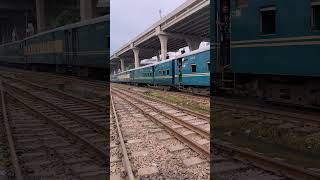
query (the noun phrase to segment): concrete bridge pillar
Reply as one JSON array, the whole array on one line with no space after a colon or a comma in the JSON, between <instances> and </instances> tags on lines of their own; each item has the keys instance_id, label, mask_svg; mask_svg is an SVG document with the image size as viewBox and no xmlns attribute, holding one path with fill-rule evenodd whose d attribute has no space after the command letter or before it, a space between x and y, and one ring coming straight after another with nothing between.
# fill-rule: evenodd
<instances>
[{"instance_id":1,"label":"concrete bridge pillar","mask_svg":"<svg viewBox=\"0 0 320 180\"><path fill-rule=\"evenodd\" d=\"M37 21L37 32L41 32L45 30L45 4L44 0L36 0L36 5Z\"/></svg>"},{"instance_id":2,"label":"concrete bridge pillar","mask_svg":"<svg viewBox=\"0 0 320 180\"><path fill-rule=\"evenodd\" d=\"M186 41L191 52L192 51L199 49L199 47L202 41L200 38L187 38Z\"/></svg>"},{"instance_id":3,"label":"concrete bridge pillar","mask_svg":"<svg viewBox=\"0 0 320 180\"><path fill-rule=\"evenodd\" d=\"M135 68L136 68L140 67L139 52L139 48L134 47L133 49L132 47L132 49L134 53L135 64Z\"/></svg>"},{"instance_id":4,"label":"concrete bridge pillar","mask_svg":"<svg viewBox=\"0 0 320 180\"><path fill-rule=\"evenodd\" d=\"M80 0L80 11L81 21L87 20L95 17L96 12L96 8L97 2L99 0Z\"/></svg>"},{"instance_id":5,"label":"concrete bridge pillar","mask_svg":"<svg viewBox=\"0 0 320 180\"><path fill-rule=\"evenodd\" d=\"M167 51L168 37L167 35L160 34L159 36L158 34L159 41L160 39L161 49L161 60L165 60L167 55Z\"/></svg>"},{"instance_id":6,"label":"concrete bridge pillar","mask_svg":"<svg viewBox=\"0 0 320 180\"><path fill-rule=\"evenodd\" d=\"M120 59L121 69L122 72L125 71L125 64L124 59Z\"/></svg>"}]
</instances>

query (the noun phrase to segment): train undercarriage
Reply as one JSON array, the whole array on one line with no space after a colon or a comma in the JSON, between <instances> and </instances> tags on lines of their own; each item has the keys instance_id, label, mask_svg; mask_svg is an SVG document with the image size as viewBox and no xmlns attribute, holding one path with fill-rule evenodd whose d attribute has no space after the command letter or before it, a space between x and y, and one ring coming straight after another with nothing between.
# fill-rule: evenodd
<instances>
[{"instance_id":1,"label":"train undercarriage","mask_svg":"<svg viewBox=\"0 0 320 180\"><path fill-rule=\"evenodd\" d=\"M268 75L239 74L235 74L235 82L233 88L224 88L217 90L227 94L231 94L239 96L255 97L261 100L272 102L313 108L320 108L320 79L312 77L304 77Z\"/></svg>"}]
</instances>

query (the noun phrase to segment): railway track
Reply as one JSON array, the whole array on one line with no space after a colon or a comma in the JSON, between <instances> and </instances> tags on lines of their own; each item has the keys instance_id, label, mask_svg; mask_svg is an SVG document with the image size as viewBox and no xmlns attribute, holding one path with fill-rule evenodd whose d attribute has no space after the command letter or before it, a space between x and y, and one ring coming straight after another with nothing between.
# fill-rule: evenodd
<instances>
[{"instance_id":1,"label":"railway track","mask_svg":"<svg viewBox=\"0 0 320 180\"><path fill-rule=\"evenodd\" d=\"M320 175L312 171L294 166L288 164L280 160L269 158L261 154L242 148L235 147L230 144L218 140L214 140L211 145L213 146L211 158L213 165L213 172L212 176L217 179L287 179L319 179ZM129 104L131 104L139 109L143 113L147 115L155 111L158 112L152 116L157 116L157 114L166 114L159 109L157 106L166 106L169 108L173 107L165 102L158 101L145 96L138 92L129 92L128 90L120 89L122 90L112 87L112 95L118 96ZM150 106L155 106L156 108L150 108ZM175 107L176 111L180 107ZM184 108L179 110L183 112ZM192 148L190 145L182 140L186 144L187 144ZM149 106L145 105L149 103ZM158 111L154 110L158 108Z\"/></svg>"},{"instance_id":2,"label":"railway track","mask_svg":"<svg viewBox=\"0 0 320 180\"><path fill-rule=\"evenodd\" d=\"M126 174L125 174L129 180L133 180L135 179L134 174L132 170L131 163L129 159L128 152L124 140L120 126L120 124L113 100L112 95L111 98L111 107L110 111L112 112L110 115L110 128L112 129L110 134L111 134L112 139L110 143L112 147L110 148L116 148L116 144L120 144L120 148L115 150L111 150L110 149L110 154L114 155L111 157L112 162L114 159L118 159L117 154L116 155L112 154L116 151L123 159L122 164L118 170L122 168L122 167L126 169ZM122 173L118 171L116 172L112 172L110 179L116 179L116 178L120 179L121 177L120 173Z\"/></svg>"},{"instance_id":3,"label":"railway track","mask_svg":"<svg viewBox=\"0 0 320 180\"><path fill-rule=\"evenodd\" d=\"M164 128L163 124L157 124L157 121L141 111L135 106L118 95L120 94L113 93L112 98L114 110L114 116L116 120L111 120L111 174L118 177L122 174L121 178L125 178L125 174L130 174L120 170L125 167L126 161L119 162L119 160L123 155L123 147L120 142L119 135L114 132L123 132L124 146L127 150L133 174L136 179L170 179L174 177L180 179L209 179L209 166L208 157L193 150L179 140L175 139L175 135L170 131ZM115 124L118 122L119 126Z\"/></svg>"},{"instance_id":4,"label":"railway track","mask_svg":"<svg viewBox=\"0 0 320 180\"><path fill-rule=\"evenodd\" d=\"M140 96L134 95L122 90L112 88L112 93L125 100L130 104L138 109L150 119L157 123L162 125L164 128L170 132L177 138L188 145L192 149L210 159L210 125L207 119L203 119L202 117L194 116L194 114L191 115L187 113L159 103L145 99Z\"/></svg>"},{"instance_id":5,"label":"railway track","mask_svg":"<svg viewBox=\"0 0 320 180\"><path fill-rule=\"evenodd\" d=\"M243 148L235 147L230 144L216 139L212 143L214 148L214 152L212 158L213 168L212 172L213 172L215 178L220 180L239 179L263 179L267 180L271 179L278 180L286 180L290 179L299 180L315 180L320 178L320 174L313 171L288 164L280 160L267 157L262 154L257 153Z\"/></svg>"},{"instance_id":6,"label":"railway track","mask_svg":"<svg viewBox=\"0 0 320 180\"><path fill-rule=\"evenodd\" d=\"M215 109L214 110L220 111L224 110L229 111L245 112L255 114L255 115L259 114L260 116L269 117L272 119L279 119L295 123L299 122L308 124L309 123L320 126L320 119L319 121L320 114L315 112L307 111L311 113L306 113L306 111L293 109L294 108L279 105L275 106L269 104L256 102L244 102L240 99L231 99L224 97L214 97L212 108L214 105ZM168 94L177 96L178 97L186 96L191 99L198 101L197 99L200 98L200 101L206 101L210 104L210 99L191 95L182 93L174 92L168 92ZM150 99L157 101L161 101L159 98L147 97ZM121 86L115 85L122 89L129 89L125 86L119 85ZM144 92L134 91L138 94L143 96ZM142 88L143 91L147 91L147 88ZM169 103L163 101L161 102L169 104ZM187 110L191 111L190 109L186 109Z\"/></svg>"},{"instance_id":7,"label":"railway track","mask_svg":"<svg viewBox=\"0 0 320 180\"><path fill-rule=\"evenodd\" d=\"M155 92L159 92L163 94L172 95L179 97L181 97L194 100L195 102L202 103L210 104L210 97L206 97L199 95L195 95L188 93L184 92L170 91L164 91L160 89L156 88L148 87L134 87L127 85L122 84L118 84L112 83L111 86L112 86L124 89L124 88L127 89L129 88L132 89L145 93Z\"/></svg>"},{"instance_id":8,"label":"railway track","mask_svg":"<svg viewBox=\"0 0 320 180\"><path fill-rule=\"evenodd\" d=\"M105 92L107 87L107 82L105 81L93 80L88 80L76 77L70 76L61 75L53 73L43 72L36 72L17 69L0 67L1 74L9 75L16 78L22 79L28 81L40 83L43 85L62 84L81 85L79 86L85 87L92 90L96 90L98 91Z\"/></svg>"},{"instance_id":9,"label":"railway track","mask_svg":"<svg viewBox=\"0 0 320 180\"><path fill-rule=\"evenodd\" d=\"M10 148L10 157L16 157L21 173L23 177L42 177L46 178L53 177L58 177L66 179L105 179L107 171L106 168L107 149L106 140L106 113L101 106L70 96L52 92L50 90L20 81L16 81L4 79L2 83L4 101L2 102L3 114L8 116L6 124L11 127L6 128L8 140L12 139L11 147L17 148L16 154L12 148ZM11 161L13 165L17 164L15 161ZM14 174L19 175L18 171Z\"/></svg>"}]
</instances>

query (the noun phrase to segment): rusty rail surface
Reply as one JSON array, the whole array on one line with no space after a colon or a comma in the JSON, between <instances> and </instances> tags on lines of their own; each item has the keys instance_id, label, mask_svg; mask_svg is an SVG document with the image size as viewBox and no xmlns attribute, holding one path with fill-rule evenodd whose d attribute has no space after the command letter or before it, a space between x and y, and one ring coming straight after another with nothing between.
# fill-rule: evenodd
<instances>
[{"instance_id":1,"label":"rusty rail surface","mask_svg":"<svg viewBox=\"0 0 320 180\"><path fill-rule=\"evenodd\" d=\"M1 92L1 98L3 119L4 121L7 138L9 145L11 160L12 164L14 167L15 176L17 180L23 180L22 172L16 152L14 141L11 130L8 118L7 109L4 92L2 83L2 81L0 86Z\"/></svg>"},{"instance_id":2,"label":"rusty rail surface","mask_svg":"<svg viewBox=\"0 0 320 180\"><path fill-rule=\"evenodd\" d=\"M134 176L130 162L127 151L124 141L120 126L117 113L116 110L113 99L113 98L112 94L110 98L111 99L111 103L112 113L113 113L117 128L117 130L121 147L123 157L125 165L125 166L129 180L133 180L135 179Z\"/></svg>"},{"instance_id":3,"label":"rusty rail surface","mask_svg":"<svg viewBox=\"0 0 320 180\"><path fill-rule=\"evenodd\" d=\"M300 180L319 180L320 178L320 174L318 174L309 170L294 166L278 160L272 159L273 158L263 156L254 152L245 150L244 149L235 147L217 140L214 140L212 143L215 149L220 149L224 151L228 152L232 155L234 159L237 159L241 161L248 161L252 162L254 166L258 167L265 170L277 173L279 173L289 178Z\"/></svg>"}]
</instances>

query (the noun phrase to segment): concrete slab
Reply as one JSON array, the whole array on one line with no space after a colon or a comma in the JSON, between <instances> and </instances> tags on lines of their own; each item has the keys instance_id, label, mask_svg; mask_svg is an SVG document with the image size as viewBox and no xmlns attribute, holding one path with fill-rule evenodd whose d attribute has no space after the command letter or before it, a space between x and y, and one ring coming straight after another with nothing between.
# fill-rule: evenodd
<instances>
[{"instance_id":1,"label":"concrete slab","mask_svg":"<svg viewBox=\"0 0 320 180\"><path fill-rule=\"evenodd\" d=\"M207 160L202 159L198 157L193 157L183 160L183 164L187 167L188 167L200 164L205 162Z\"/></svg>"},{"instance_id":2,"label":"concrete slab","mask_svg":"<svg viewBox=\"0 0 320 180\"><path fill-rule=\"evenodd\" d=\"M157 167L153 166L153 167L140 168L138 171L138 175L143 176L148 175L152 175L158 173L159 171Z\"/></svg>"},{"instance_id":3,"label":"concrete slab","mask_svg":"<svg viewBox=\"0 0 320 180\"><path fill-rule=\"evenodd\" d=\"M180 112L176 110L175 110L167 110L166 113L171 114L175 114Z\"/></svg>"},{"instance_id":4,"label":"concrete slab","mask_svg":"<svg viewBox=\"0 0 320 180\"><path fill-rule=\"evenodd\" d=\"M168 123L173 121L170 120L165 119L161 120L163 123Z\"/></svg>"},{"instance_id":5,"label":"concrete slab","mask_svg":"<svg viewBox=\"0 0 320 180\"><path fill-rule=\"evenodd\" d=\"M184 127L180 125L174 125L170 127L174 129L180 128Z\"/></svg>"},{"instance_id":6,"label":"concrete slab","mask_svg":"<svg viewBox=\"0 0 320 180\"><path fill-rule=\"evenodd\" d=\"M116 162L120 162L122 160L116 156L112 156L111 155L110 160L111 163Z\"/></svg>"},{"instance_id":7,"label":"concrete slab","mask_svg":"<svg viewBox=\"0 0 320 180\"><path fill-rule=\"evenodd\" d=\"M178 117L185 116L187 114L183 113L176 113L171 116Z\"/></svg>"},{"instance_id":8,"label":"concrete slab","mask_svg":"<svg viewBox=\"0 0 320 180\"><path fill-rule=\"evenodd\" d=\"M146 151L136 151L138 152L133 152L132 155L134 157L144 157L148 155L148 152Z\"/></svg>"},{"instance_id":9,"label":"concrete slab","mask_svg":"<svg viewBox=\"0 0 320 180\"><path fill-rule=\"evenodd\" d=\"M202 145L207 144L211 142L206 139L202 139L196 142L200 145Z\"/></svg>"},{"instance_id":10,"label":"concrete slab","mask_svg":"<svg viewBox=\"0 0 320 180\"><path fill-rule=\"evenodd\" d=\"M143 117L143 115L141 114L132 114L133 117L138 118Z\"/></svg>"},{"instance_id":11,"label":"concrete slab","mask_svg":"<svg viewBox=\"0 0 320 180\"><path fill-rule=\"evenodd\" d=\"M167 140L172 138L172 136L168 135L160 135L158 138L158 140L162 141Z\"/></svg>"},{"instance_id":12,"label":"concrete slab","mask_svg":"<svg viewBox=\"0 0 320 180\"><path fill-rule=\"evenodd\" d=\"M138 122L143 122L148 121L148 119L144 117L140 118L139 117Z\"/></svg>"},{"instance_id":13,"label":"concrete slab","mask_svg":"<svg viewBox=\"0 0 320 180\"><path fill-rule=\"evenodd\" d=\"M110 143L110 149L116 148L117 146L114 142L112 143Z\"/></svg>"},{"instance_id":14,"label":"concrete slab","mask_svg":"<svg viewBox=\"0 0 320 180\"><path fill-rule=\"evenodd\" d=\"M196 133L192 131L187 131L189 130L182 132L182 135L186 136L192 134Z\"/></svg>"},{"instance_id":15,"label":"concrete slab","mask_svg":"<svg viewBox=\"0 0 320 180\"><path fill-rule=\"evenodd\" d=\"M179 119L181 119L185 121L188 121L196 119L196 117L188 115L186 116L184 116Z\"/></svg>"},{"instance_id":16,"label":"concrete slab","mask_svg":"<svg viewBox=\"0 0 320 180\"><path fill-rule=\"evenodd\" d=\"M163 129L151 129L150 128L149 133L157 133L163 131Z\"/></svg>"},{"instance_id":17,"label":"concrete slab","mask_svg":"<svg viewBox=\"0 0 320 180\"><path fill-rule=\"evenodd\" d=\"M149 115L154 116L158 115L158 113L154 112L150 112Z\"/></svg>"},{"instance_id":18,"label":"concrete slab","mask_svg":"<svg viewBox=\"0 0 320 180\"><path fill-rule=\"evenodd\" d=\"M139 139L131 139L133 140L128 140L127 143L128 144L140 143L143 142Z\"/></svg>"},{"instance_id":19,"label":"concrete slab","mask_svg":"<svg viewBox=\"0 0 320 180\"><path fill-rule=\"evenodd\" d=\"M110 176L110 180L122 180L121 176L118 174L116 175L112 175Z\"/></svg>"},{"instance_id":20,"label":"concrete slab","mask_svg":"<svg viewBox=\"0 0 320 180\"><path fill-rule=\"evenodd\" d=\"M185 149L187 149L187 147L183 145L177 145L168 147L166 148L170 151L168 152L175 152Z\"/></svg>"},{"instance_id":21,"label":"concrete slab","mask_svg":"<svg viewBox=\"0 0 320 180\"><path fill-rule=\"evenodd\" d=\"M206 124L208 123L204 121L200 121L200 122L191 123L196 126Z\"/></svg>"}]
</instances>

